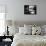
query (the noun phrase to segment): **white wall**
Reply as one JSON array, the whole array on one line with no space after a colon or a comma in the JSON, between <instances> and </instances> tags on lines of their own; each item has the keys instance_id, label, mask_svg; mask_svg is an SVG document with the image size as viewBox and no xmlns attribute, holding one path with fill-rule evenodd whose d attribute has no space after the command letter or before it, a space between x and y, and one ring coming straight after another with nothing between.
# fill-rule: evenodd
<instances>
[{"instance_id":1,"label":"white wall","mask_svg":"<svg viewBox=\"0 0 46 46\"><path fill-rule=\"evenodd\" d=\"M7 10L8 14L7 14L6 18L10 20L23 21L46 21L46 0L0 0L0 4L6 4L7 6ZM26 4L29 5L27 4L32 5L37 5L37 15L27 15L29 16L24 15L24 5Z\"/></svg>"},{"instance_id":2,"label":"white wall","mask_svg":"<svg viewBox=\"0 0 46 46\"><path fill-rule=\"evenodd\" d=\"M16 8L15 6L16 11L15 9L15 14L16 20L20 20L23 21L21 20L26 21L45 21L46 19L46 8L45 3L46 5L46 0L16 0L15 4ZM29 16L24 15L24 5L26 4L29 5L27 4L32 5L37 5L37 15L27 15Z\"/></svg>"}]
</instances>

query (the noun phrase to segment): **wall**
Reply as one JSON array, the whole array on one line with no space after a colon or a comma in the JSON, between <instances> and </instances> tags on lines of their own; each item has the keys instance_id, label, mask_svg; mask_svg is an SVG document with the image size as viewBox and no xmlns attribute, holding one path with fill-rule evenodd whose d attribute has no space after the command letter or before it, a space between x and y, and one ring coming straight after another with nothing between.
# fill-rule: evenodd
<instances>
[{"instance_id":1,"label":"wall","mask_svg":"<svg viewBox=\"0 0 46 46\"><path fill-rule=\"evenodd\" d=\"M7 12L8 12L6 16L6 19L9 20L24 21L46 21L46 7L45 3L46 5L46 0L0 0L0 4L6 4L7 6ZM27 4L32 5L37 5L37 15L27 15L29 16L24 15L24 5L26 4L29 5Z\"/></svg>"},{"instance_id":2,"label":"wall","mask_svg":"<svg viewBox=\"0 0 46 46\"><path fill-rule=\"evenodd\" d=\"M16 12L15 11L16 15L15 13L16 17L15 15L16 19L16 20L23 21L46 21L46 9L45 11L46 8L45 3L46 5L46 0L16 0L15 4L16 8L15 6ZM27 15L29 16L24 15L24 5L26 4L29 5L27 4L32 5L37 5L37 15Z\"/></svg>"}]
</instances>

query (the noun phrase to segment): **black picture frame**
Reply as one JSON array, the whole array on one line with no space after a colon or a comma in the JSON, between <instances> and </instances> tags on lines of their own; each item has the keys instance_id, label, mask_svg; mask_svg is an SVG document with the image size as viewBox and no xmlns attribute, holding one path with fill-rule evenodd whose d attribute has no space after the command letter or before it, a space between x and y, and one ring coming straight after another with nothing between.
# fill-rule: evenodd
<instances>
[{"instance_id":1,"label":"black picture frame","mask_svg":"<svg viewBox=\"0 0 46 46\"><path fill-rule=\"evenodd\" d=\"M24 5L24 14L25 14L29 15L27 14L32 15L36 15L37 13L37 6L35 5Z\"/></svg>"}]
</instances>

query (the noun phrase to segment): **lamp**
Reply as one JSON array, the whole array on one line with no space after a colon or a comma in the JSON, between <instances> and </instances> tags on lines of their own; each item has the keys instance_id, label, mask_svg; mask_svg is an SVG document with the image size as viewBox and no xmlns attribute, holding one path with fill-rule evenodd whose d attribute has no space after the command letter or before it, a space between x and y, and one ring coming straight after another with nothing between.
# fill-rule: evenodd
<instances>
[{"instance_id":1,"label":"lamp","mask_svg":"<svg viewBox=\"0 0 46 46\"><path fill-rule=\"evenodd\" d=\"M9 30L7 30L11 27L8 26L12 26L12 20L6 20L6 27L7 35L9 35Z\"/></svg>"}]
</instances>

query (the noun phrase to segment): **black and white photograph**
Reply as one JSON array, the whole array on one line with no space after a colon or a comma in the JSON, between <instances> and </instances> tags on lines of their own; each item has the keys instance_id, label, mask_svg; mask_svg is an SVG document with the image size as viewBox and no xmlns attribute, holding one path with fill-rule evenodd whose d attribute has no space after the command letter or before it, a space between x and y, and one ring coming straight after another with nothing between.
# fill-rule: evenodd
<instances>
[{"instance_id":1,"label":"black and white photograph","mask_svg":"<svg viewBox=\"0 0 46 46\"><path fill-rule=\"evenodd\" d=\"M36 15L37 13L37 6L35 5L24 5L24 14Z\"/></svg>"},{"instance_id":2,"label":"black and white photograph","mask_svg":"<svg viewBox=\"0 0 46 46\"><path fill-rule=\"evenodd\" d=\"M0 46L46 46L46 0L0 0Z\"/></svg>"}]
</instances>

